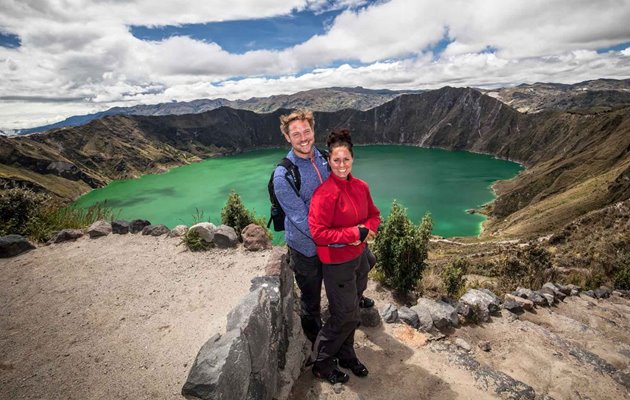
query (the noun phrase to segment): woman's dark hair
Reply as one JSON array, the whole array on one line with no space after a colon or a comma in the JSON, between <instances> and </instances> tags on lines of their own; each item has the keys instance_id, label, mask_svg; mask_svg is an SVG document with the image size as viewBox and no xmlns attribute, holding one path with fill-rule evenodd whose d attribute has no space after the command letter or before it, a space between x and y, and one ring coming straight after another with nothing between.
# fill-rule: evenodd
<instances>
[{"instance_id":1,"label":"woman's dark hair","mask_svg":"<svg viewBox=\"0 0 630 400\"><path fill-rule=\"evenodd\" d=\"M327 144L329 153L332 153L333 149L337 147L346 147L353 157L353 152L352 148L353 146L351 138L351 132L347 129L337 129L330 132L327 139Z\"/></svg>"}]
</instances>

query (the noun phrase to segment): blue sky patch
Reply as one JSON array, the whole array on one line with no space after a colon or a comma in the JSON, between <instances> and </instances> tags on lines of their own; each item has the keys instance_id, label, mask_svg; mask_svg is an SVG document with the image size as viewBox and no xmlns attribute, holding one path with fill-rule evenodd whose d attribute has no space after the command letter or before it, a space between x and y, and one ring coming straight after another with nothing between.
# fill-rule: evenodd
<instances>
[{"instance_id":1,"label":"blue sky patch","mask_svg":"<svg viewBox=\"0 0 630 400\"><path fill-rule=\"evenodd\" d=\"M288 48L305 41L317 34L324 34L336 16L340 14L342 10L336 10L316 14L309 11L296 12L290 15L263 19L216 22L200 24L189 24L178 26L148 27L144 26L130 26L130 32L137 38L143 40L159 41L174 36L186 36L207 42L214 42L230 53L242 54L248 51L265 49L278 50Z\"/></svg>"},{"instance_id":2,"label":"blue sky patch","mask_svg":"<svg viewBox=\"0 0 630 400\"><path fill-rule=\"evenodd\" d=\"M16 48L20 47L21 43L21 41L18 35L13 34L9 33L0 32L0 45L1 47L10 48Z\"/></svg>"},{"instance_id":3,"label":"blue sky patch","mask_svg":"<svg viewBox=\"0 0 630 400\"><path fill-rule=\"evenodd\" d=\"M598 54L606 53L612 51L620 51L624 50L629 47L630 47L630 42L625 42L616 45L604 48L600 48L596 50Z\"/></svg>"}]
</instances>

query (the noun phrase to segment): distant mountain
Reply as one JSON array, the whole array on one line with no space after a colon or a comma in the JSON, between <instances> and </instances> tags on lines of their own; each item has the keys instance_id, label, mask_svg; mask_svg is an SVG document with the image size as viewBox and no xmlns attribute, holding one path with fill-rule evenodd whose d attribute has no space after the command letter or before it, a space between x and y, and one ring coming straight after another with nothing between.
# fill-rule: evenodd
<instances>
[{"instance_id":1,"label":"distant mountain","mask_svg":"<svg viewBox=\"0 0 630 400\"><path fill-rule=\"evenodd\" d=\"M202 99L185 102L174 102L151 105L140 105L129 107L115 107L105 111L92 114L71 117L60 122L43 126L18 130L16 134L26 134L70 126L78 126L83 125L93 120L112 115L144 115L149 116L195 114L213 110L223 106L263 113L271 112L281 108L291 109L301 107L307 107L314 111L335 111L347 108L366 110L384 103L403 93L419 93L423 91L409 91L373 90L360 87L351 88L333 87L332 88L316 89L300 92L288 95L280 95L265 97L251 98L247 100L207 99Z\"/></svg>"},{"instance_id":2,"label":"distant mountain","mask_svg":"<svg viewBox=\"0 0 630 400\"><path fill-rule=\"evenodd\" d=\"M607 79L599 79L568 85L569 84L546 83L524 84L515 87L492 90L480 90L486 94L496 98L522 112L534 113L546 110L574 110L599 108L608 110L614 107L630 104L630 79L623 80Z\"/></svg>"},{"instance_id":3,"label":"distant mountain","mask_svg":"<svg viewBox=\"0 0 630 400\"><path fill-rule=\"evenodd\" d=\"M366 111L348 109L316 113L318 134L339 127L351 127L356 143L395 143L486 153L523 163L529 169L516 178L494 185L499 197L486 210L493 218L486 226L486 234L498 233L504 236L534 235L554 230L588 212L628 198L630 189L630 106L605 111L575 112L548 111L534 114L522 114L501 102L476 90L447 87L426 93L401 95L386 103ZM158 116L108 116L79 127L58 129L28 136L0 137L0 184L4 187L30 187L70 199L112 180L137 176L219 155L235 153L255 148L286 145L278 129L278 116L287 111L282 109L270 113L258 114L251 111L221 107L214 110L197 114Z\"/></svg>"}]
</instances>

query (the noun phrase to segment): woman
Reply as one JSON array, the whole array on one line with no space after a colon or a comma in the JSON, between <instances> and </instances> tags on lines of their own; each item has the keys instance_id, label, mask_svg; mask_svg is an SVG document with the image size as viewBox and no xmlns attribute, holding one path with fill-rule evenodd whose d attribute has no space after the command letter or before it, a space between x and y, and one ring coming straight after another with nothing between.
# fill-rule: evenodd
<instances>
[{"instance_id":1,"label":"woman","mask_svg":"<svg viewBox=\"0 0 630 400\"><path fill-rule=\"evenodd\" d=\"M318 334L311 357L314 375L333 383L346 383L350 377L336 367L335 359L339 359L339 366L350 369L355 375L362 377L367 376L369 370L358 360L353 347L355 330L360 323L359 308L359 296L366 288L370 266L366 241L374 237L380 221L380 212L373 203L367 183L351 176L353 160L352 142L350 132L346 129L331 132L327 140L331 173L327 180L314 191L309 212L309 227L317 248L317 253L323 265L322 270L331 315Z\"/></svg>"}]
</instances>

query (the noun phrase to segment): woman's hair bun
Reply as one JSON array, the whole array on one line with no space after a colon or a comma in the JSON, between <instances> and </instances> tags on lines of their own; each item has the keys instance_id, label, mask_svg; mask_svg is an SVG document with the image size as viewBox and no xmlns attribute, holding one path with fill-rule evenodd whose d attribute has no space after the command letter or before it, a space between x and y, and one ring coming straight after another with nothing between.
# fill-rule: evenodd
<instances>
[{"instance_id":1,"label":"woman's hair bun","mask_svg":"<svg viewBox=\"0 0 630 400\"><path fill-rule=\"evenodd\" d=\"M331 151L336 147L342 146L347 147L352 154L352 148L353 144L352 143L350 130L343 128L345 129L338 129L331 131L327 138L327 142L328 150Z\"/></svg>"}]
</instances>

